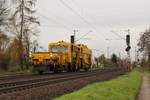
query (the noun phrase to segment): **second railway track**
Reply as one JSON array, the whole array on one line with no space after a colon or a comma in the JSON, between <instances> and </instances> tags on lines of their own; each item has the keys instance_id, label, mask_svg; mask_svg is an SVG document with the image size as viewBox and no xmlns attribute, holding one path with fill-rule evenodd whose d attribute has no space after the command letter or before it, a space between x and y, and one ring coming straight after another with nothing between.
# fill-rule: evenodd
<instances>
[{"instance_id":1,"label":"second railway track","mask_svg":"<svg viewBox=\"0 0 150 100\"><path fill-rule=\"evenodd\" d=\"M107 69L99 71L96 70L94 71L79 73L74 73L57 76L51 77L45 77L45 78L43 77L38 79L37 77L37 79L23 80L19 81L9 82L0 83L0 95L10 93L17 91L19 91L32 88L38 87L46 85L54 84L56 83L63 82L67 81L81 78L94 76L94 75L106 73L111 72L118 71L122 69L115 68L113 69Z\"/></svg>"}]
</instances>

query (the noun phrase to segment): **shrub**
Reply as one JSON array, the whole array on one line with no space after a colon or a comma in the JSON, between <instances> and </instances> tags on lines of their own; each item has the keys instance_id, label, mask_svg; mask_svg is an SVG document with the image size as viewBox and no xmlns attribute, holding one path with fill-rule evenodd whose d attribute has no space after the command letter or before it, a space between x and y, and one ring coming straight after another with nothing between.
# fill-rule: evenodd
<instances>
[{"instance_id":1,"label":"shrub","mask_svg":"<svg viewBox=\"0 0 150 100\"><path fill-rule=\"evenodd\" d=\"M4 54L0 53L0 68L3 70L8 70L8 66L11 59L9 55L2 53Z\"/></svg>"}]
</instances>

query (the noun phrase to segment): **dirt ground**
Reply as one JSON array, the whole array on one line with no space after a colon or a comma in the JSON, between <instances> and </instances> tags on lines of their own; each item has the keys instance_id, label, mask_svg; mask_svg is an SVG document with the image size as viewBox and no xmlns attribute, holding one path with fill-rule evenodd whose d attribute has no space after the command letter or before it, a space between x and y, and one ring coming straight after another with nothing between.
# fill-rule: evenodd
<instances>
[{"instance_id":1,"label":"dirt ground","mask_svg":"<svg viewBox=\"0 0 150 100\"><path fill-rule=\"evenodd\" d=\"M150 100L150 74L143 74L142 77L142 82L140 92L137 100Z\"/></svg>"}]
</instances>

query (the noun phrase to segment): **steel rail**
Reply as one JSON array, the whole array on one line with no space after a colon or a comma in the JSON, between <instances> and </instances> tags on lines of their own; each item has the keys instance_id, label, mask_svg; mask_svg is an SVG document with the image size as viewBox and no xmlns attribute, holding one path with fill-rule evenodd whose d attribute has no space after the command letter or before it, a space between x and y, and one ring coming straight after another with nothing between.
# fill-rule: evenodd
<instances>
[{"instance_id":1,"label":"steel rail","mask_svg":"<svg viewBox=\"0 0 150 100\"><path fill-rule=\"evenodd\" d=\"M75 74L74 76L74 74L70 76L67 75L67 76L56 78L54 78L50 80L51 79L37 80L27 81L24 83L21 82L21 84L15 84L13 85L0 88L0 94L4 94L9 93L16 91L18 91L28 89L35 87L39 87L41 86L53 84L67 81L81 78L93 76L99 74L105 74L105 73L107 74L108 72L112 72L116 71L114 72L121 71L117 69L112 69L110 70L101 71L93 72L86 73L82 74L84 73L80 74Z\"/></svg>"},{"instance_id":2,"label":"steel rail","mask_svg":"<svg viewBox=\"0 0 150 100\"><path fill-rule=\"evenodd\" d=\"M18 80L6 82L1 82L0 84L0 88L12 86L24 84L31 82L35 82L48 80L52 79L61 78L69 76L81 75L86 74L93 72L96 72L98 70L93 70L95 71L87 72L73 73L68 73L59 75L58 73L57 76L45 76L38 78L38 76L34 79L33 77L33 80L31 76L31 79L27 79L18 81ZM104 72L106 70L99 70Z\"/></svg>"}]
</instances>

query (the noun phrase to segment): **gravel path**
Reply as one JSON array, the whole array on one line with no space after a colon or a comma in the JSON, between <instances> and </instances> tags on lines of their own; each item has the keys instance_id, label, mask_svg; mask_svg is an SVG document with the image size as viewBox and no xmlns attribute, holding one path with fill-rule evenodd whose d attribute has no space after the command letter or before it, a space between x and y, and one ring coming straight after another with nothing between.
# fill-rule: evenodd
<instances>
[{"instance_id":1,"label":"gravel path","mask_svg":"<svg viewBox=\"0 0 150 100\"><path fill-rule=\"evenodd\" d=\"M140 92L137 100L150 100L150 74L143 74L142 79L142 83Z\"/></svg>"}]
</instances>

